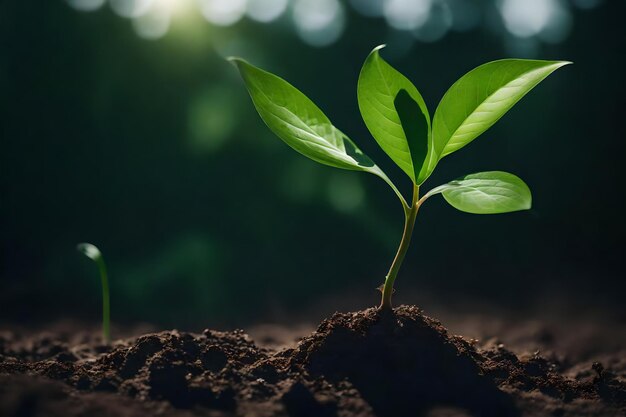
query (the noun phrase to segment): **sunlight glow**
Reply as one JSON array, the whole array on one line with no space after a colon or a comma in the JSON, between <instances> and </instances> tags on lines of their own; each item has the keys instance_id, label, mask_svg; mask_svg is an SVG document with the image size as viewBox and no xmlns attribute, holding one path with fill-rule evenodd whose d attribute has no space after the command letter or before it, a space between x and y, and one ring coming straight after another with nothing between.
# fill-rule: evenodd
<instances>
[{"instance_id":1,"label":"sunlight glow","mask_svg":"<svg viewBox=\"0 0 626 417\"><path fill-rule=\"evenodd\" d=\"M134 19L132 23L134 29L138 36L145 39L152 40L158 39L164 36L168 31L170 25L171 13L170 5L166 2L157 0L157 2L144 14Z\"/></svg>"},{"instance_id":2,"label":"sunlight glow","mask_svg":"<svg viewBox=\"0 0 626 417\"><path fill-rule=\"evenodd\" d=\"M139 16L133 18L132 25L134 30L139 37L149 40L156 40L166 35L174 18L180 19L190 16L197 11L195 0L152 0L149 8Z\"/></svg>"},{"instance_id":3,"label":"sunlight glow","mask_svg":"<svg viewBox=\"0 0 626 417\"><path fill-rule=\"evenodd\" d=\"M169 9L172 16L188 17L198 12L198 4L197 0L153 0L161 5L159 6Z\"/></svg>"},{"instance_id":4,"label":"sunlight glow","mask_svg":"<svg viewBox=\"0 0 626 417\"><path fill-rule=\"evenodd\" d=\"M573 8L588 10L600 6L605 0L494 0L486 3L466 0L62 0L74 9L85 12L99 10L107 3L115 14L132 20L132 26L137 35L145 39L158 39L164 36L170 29L193 25L197 30L202 19L216 26L230 26L240 21L244 16L259 23L271 23L287 13L294 24L292 28L300 39L311 46L322 47L333 44L342 36L349 16L345 11L346 4L364 17L384 17L390 33L397 31L404 32L408 35L403 44L410 45L416 40L423 42L435 42L441 39L450 31L464 32L476 28L480 25L489 27L495 32L509 32L501 38L505 45L520 44L509 40L511 35L519 40L533 38L534 42L524 43L524 50L536 50L543 44L556 44L564 41L572 31L574 19ZM175 24L184 17L184 25Z\"/></svg>"}]
</instances>

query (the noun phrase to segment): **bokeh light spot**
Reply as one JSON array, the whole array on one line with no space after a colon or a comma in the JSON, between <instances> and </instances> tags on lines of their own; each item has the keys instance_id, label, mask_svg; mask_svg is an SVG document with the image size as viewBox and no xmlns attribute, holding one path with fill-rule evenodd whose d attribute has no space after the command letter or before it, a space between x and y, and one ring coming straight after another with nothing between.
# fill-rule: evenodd
<instances>
[{"instance_id":1,"label":"bokeh light spot","mask_svg":"<svg viewBox=\"0 0 626 417\"><path fill-rule=\"evenodd\" d=\"M220 26L229 26L237 22L242 18L246 11L246 0L199 0L201 11L205 19L211 23Z\"/></svg>"},{"instance_id":2,"label":"bokeh light spot","mask_svg":"<svg viewBox=\"0 0 626 417\"><path fill-rule=\"evenodd\" d=\"M302 40L310 45L320 47L327 46L335 42L342 35L345 24L345 15L342 5L336 0L296 0L293 10L293 18L298 35Z\"/></svg>"},{"instance_id":3,"label":"bokeh light spot","mask_svg":"<svg viewBox=\"0 0 626 417\"><path fill-rule=\"evenodd\" d=\"M539 35L540 39L547 43L551 43L555 44L564 41L568 36L570 34L573 22L571 10L563 6L561 2L558 2L553 10L551 14L549 23L542 31Z\"/></svg>"},{"instance_id":4,"label":"bokeh light spot","mask_svg":"<svg viewBox=\"0 0 626 417\"><path fill-rule=\"evenodd\" d=\"M416 29L422 25L428 20L432 3L432 0L385 0L383 7L385 19L390 26L396 29L403 30L412 30Z\"/></svg>"},{"instance_id":5,"label":"bokeh light spot","mask_svg":"<svg viewBox=\"0 0 626 417\"><path fill-rule=\"evenodd\" d=\"M256 21L266 23L273 21L282 15L285 11L288 4L288 0L247 0L247 16Z\"/></svg>"},{"instance_id":6,"label":"bokeh light spot","mask_svg":"<svg viewBox=\"0 0 626 417\"><path fill-rule=\"evenodd\" d=\"M505 26L510 33L518 37L524 38L533 36L538 34L548 25L553 8L553 0L502 0L500 10Z\"/></svg>"},{"instance_id":7,"label":"bokeh light spot","mask_svg":"<svg viewBox=\"0 0 626 417\"><path fill-rule=\"evenodd\" d=\"M101 8L104 4L106 0L66 0L69 5L73 8L80 11L88 12L95 11Z\"/></svg>"},{"instance_id":8,"label":"bokeh light spot","mask_svg":"<svg viewBox=\"0 0 626 417\"><path fill-rule=\"evenodd\" d=\"M144 14L132 20L133 28L139 37L150 40L155 40L164 36L168 31L170 24L172 10L171 9L171 4L169 0L157 0L149 10Z\"/></svg>"},{"instance_id":9,"label":"bokeh light spot","mask_svg":"<svg viewBox=\"0 0 626 417\"><path fill-rule=\"evenodd\" d=\"M122 17L129 18L135 18L147 13L151 6L154 0L109 0L109 4L115 13Z\"/></svg>"}]
</instances>

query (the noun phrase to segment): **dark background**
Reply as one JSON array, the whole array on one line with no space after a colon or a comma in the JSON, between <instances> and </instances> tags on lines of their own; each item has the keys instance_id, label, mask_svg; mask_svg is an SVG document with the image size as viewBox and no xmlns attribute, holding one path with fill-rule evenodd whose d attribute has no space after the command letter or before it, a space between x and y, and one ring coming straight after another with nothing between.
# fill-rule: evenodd
<instances>
[{"instance_id":1,"label":"dark background","mask_svg":"<svg viewBox=\"0 0 626 417\"><path fill-rule=\"evenodd\" d=\"M64 1L4 1L0 3L0 320L36 324L62 317L98 320L100 293L96 267L74 250L77 242L88 241L102 249L110 271L113 321L128 323L146 321L162 325L187 327L272 320L284 321L325 301L330 309L345 310L355 297L363 308L379 302L374 288L381 284L399 241L403 218L397 199L383 182L370 175L319 166L292 151L269 132L257 115L235 70L223 58L234 53L286 78L304 92L407 192L408 180L379 149L360 118L356 98L357 74L368 52L378 44L389 43L382 55L416 84L432 112L444 92L461 75L483 62L512 56L575 61L548 78L478 140L443 161L426 185L426 190L463 174L485 170L506 170L521 176L533 190L533 210L509 215L479 216L457 212L440 198L433 198L420 211L410 252L397 281L398 301L447 305L468 300L509 309L565 304L624 316L624 188L626 5L620 1L553 1L566 15L563 39L519 38L509 32L500 15L502 2L471 2L478 17L474 28L455 27L434 43L420 41L409 31L392 30L383 17L364 17L347 2L340 3L345 25L341 37L325 47L313 47L299 37L292 22L293 4L278 20L265 24L245 18L230 26L211 25L195 10L174 16L169 32L155 41L138 36L129 19L118 16L107 4L93 12L78 11Z\"/></svg>"}]
</instances>

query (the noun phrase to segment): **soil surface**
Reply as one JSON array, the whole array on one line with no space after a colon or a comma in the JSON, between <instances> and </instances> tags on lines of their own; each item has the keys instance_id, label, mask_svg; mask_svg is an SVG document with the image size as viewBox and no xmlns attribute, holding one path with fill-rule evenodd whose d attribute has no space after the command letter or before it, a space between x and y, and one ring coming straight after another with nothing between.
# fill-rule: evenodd
<instances>
[{"instance_id":1,"label":"soil surface","mask_svg":"<svg viewBox=\"0 0 626 417\"><path fill-rule=\"evenodd\" d=\"M109 346L102 345L97 337L88 332L28 334L8 331L0 333L0 416L22 417L37 416L207 416L378 417L429 416L626 416L626 358L623 351L615 351L596 360L576 360L551 352L513 352L495 339L480 342L451 335L439 322L426 316L417 307L401 306L390 312L381 312L374 308L351 313L337 313L322 322L314 332L289 346L288 336L268 327L254 329L257 344L244 331L221 332L208 329L199 334L174 331L158 332L116 341ZM551 334L540 334L545 346L553 343Z\"/></svg>"}]
</instances>

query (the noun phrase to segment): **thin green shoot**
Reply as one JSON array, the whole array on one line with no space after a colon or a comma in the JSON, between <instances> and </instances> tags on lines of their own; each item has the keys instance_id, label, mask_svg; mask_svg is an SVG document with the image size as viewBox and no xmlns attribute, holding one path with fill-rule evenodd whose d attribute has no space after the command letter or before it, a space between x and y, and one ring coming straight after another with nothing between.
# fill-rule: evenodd
<instances>
[{"instance_id":1,"label":"thin green shoot","mask_svg":"<svg viewBox=\"0 0 626 417\"><path fill-rule=\"evenodd\" d=\"M110 326L110 300L108 276L105 262L101 252L95 245L88 243L81 243L76 246L78 251L96 263L100 275L102 290L102 337L105 344L109 344L111 341Z\"/></svg>"}]
</instances>

